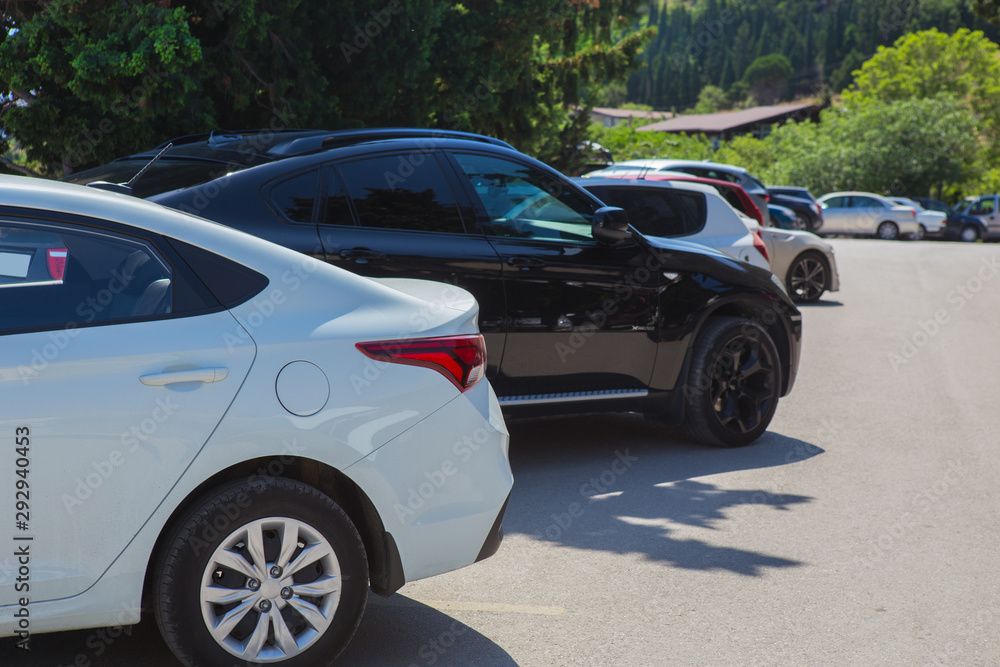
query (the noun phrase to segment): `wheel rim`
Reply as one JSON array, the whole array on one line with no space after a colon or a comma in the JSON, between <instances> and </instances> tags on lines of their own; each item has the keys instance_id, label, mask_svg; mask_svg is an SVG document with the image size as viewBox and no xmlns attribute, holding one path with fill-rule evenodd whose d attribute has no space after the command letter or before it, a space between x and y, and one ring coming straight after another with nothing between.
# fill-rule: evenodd
<instances>
[{"instance_id":1,"label":"wheel rim","mask_svg":"<svg viewBox=\"0 0 1000 667\"><path fill-rule=\"evenodd\" d=\"M881 239L886 240L893 240L896 236L896 230L894 224L887 222L883 222L878 229L878 234Z\"/></svg>"},{"instance_id":2,"label":"wheel rim","mask_svg":"<svg viewBox=\"0 0 1000 667\"><path fill-rule=\"evenodd\" d=\"M742 435L752 431L765 421L773 407L777 383L776 365L769 348L762 344L758 337L741 333L730 340L716 356L712 371L712 398L714 412L721 426L731 432Z\"/></svg>"},{"instance_id":3,"label":"wheel rim","mask_svg":"<svg viewBox=\"0 0 1000 667\"><path fill-rule=\"evenodd\" d=\"M819 260L812 257L804 257L799 260L792 269L790 280L790 290L795 298L802 301L809 301L817 299L826 289L826 266Z\"/></svg>"},{"instance_id":4,"label":"wheel rim","mask_svg":"<svg viewBox=\"0 0 1000 667\"><path fill-rule=\"evenodd\" d=\"M925 236L926 232L925 228L920 224L917 231L911 236L915 240L922 240Z\"/></svg>"},{"instance_id":5,"label":"wheel rim","mask_svg":"<svg viewBox=\"0 0 1000 667\"><path fill-rule=\"evenodd\" d=\"M285 660L306 650L327 632L339 605L342 583L339 561L330 542L311 526L291 518L273 517L254 521L232 532L213 553L202 578L200 597L203 619L210 634L217 643L231 654L247 661L265 663Z\"/></svg>"},{"instance_id":6,"label":"wheel rim","mask_svg":"<svg viewBox=\"0 0 1000 667\"><path fill-rule=\"evenodd\" d=\"M961 235L962 241L967 242L972 242L977 239L978 235L975 229L971 227L967 227L962 230Z\"/></svg>"},{"instance_id":7,"label":"wheel rim","mask_svg":"<svg viewBox=\"0 0 1000 667\"><path fill-rule=\"evenodd\" d=\"M795 219L794 229L799 230L808 230L808 221L803 214L797 213Z\"/></svg>"}]
</instances>

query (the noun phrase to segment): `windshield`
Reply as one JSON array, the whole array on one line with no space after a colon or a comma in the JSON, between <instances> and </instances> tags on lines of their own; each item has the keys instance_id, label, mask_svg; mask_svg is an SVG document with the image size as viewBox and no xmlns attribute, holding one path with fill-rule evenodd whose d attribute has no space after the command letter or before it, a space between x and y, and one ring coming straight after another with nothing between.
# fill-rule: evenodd
<instances>
[{"instance_id":1,"label":"windshield","mask_svg":"<svg viewBox=\"0 0 1000 667\"><path fill-rule=\"evenodd\" d=\"M205 161L173 160L165 156L151 168L133 187L134 196L144 198L181 188L191 187L204 183L241 168L239 165ZM61 180L79 184L85 184L95 181L105 181L115 183L127 183L150 161L146 159L125 159L68 176Z\"/></svg>"}]
</instances>

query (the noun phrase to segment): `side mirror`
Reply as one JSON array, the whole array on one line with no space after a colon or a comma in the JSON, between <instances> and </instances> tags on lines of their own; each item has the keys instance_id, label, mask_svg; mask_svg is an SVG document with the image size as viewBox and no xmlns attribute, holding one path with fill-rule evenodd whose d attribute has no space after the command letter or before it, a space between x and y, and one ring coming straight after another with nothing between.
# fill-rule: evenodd
<instances>
[{"instance_id":1,"label":"side mirror","mask_svg":"<svg viewBox=\"0 0 1000 667\"><path fill-rule=\"evenodd\" d=\"M595 212L592 225L592 235L594 239L603 244L610 245L615 245L631 238L632 233L629 229L629 222L627 214L623 209L615 207L602 207Z\"/></svg>"}]
</instances>

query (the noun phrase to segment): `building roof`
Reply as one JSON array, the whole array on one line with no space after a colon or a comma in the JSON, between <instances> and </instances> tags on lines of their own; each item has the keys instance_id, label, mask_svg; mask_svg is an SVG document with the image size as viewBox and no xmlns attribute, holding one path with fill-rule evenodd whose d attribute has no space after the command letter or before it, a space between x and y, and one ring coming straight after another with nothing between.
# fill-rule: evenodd
<instances>
[{"instance_id":1,"label":"building roof","mask_svg":"<svg viewBox=\"0 0 1000 667\"><path fill-rule=\"evenodd\" d=\"M607 108L603 107L594 107L590 112L610 117L623 119L634 118L646 118L655 119L670 118L672 114L666 111L652 111L632 109Z\"/></svg>"},{"instance_id":2,"label":"building roof","mask_svg":"<svg viewBox=\"0 0 1000 667\"><path fill-rule=\"evenodd\" d=\"M772 120L776 121L797 112L816 109L813 104L785 104L783 105L764 106L741 110L708 114L682 115L638 128L641 131L654 131L700 133L718 133Z\"/></svg>"}]
</instances>

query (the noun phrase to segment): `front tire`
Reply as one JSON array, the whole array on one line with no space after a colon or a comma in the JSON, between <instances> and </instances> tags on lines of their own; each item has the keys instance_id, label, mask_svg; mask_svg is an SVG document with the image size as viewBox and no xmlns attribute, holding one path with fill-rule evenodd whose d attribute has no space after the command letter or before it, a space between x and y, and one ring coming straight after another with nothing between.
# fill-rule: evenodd
<instances>
[{"instance_id":1,"label":"front tire","mask_svg":"<svg viewBox=\"0 0 1000 667\"><path fill-rule=\"evenodd\" d=\"M367 600L368 570L364 546L354 524L335 502L313 487L286 478L234 484L216 491L193 508L166 541L154 573L154 611L163 637L180 661L189 667L223 665L243 666L265 664L298 667L330 665L351 639L360 621Z\"/></svg>"},{"instance_id":2,"label":"front tire","mask_svg":"<svg viewBox=\"0 0 1000 667\"><path fill-rule=\"evenodd\" d=\"M766 430L775 412L780 394L780 363L777 348L765 330L750 319L731 317L710 319L704 326L696 341L686 388L687 410L686 426L691 436L699 442L720 447L737 447L749 444Z\"/></svg>"},{"instance_id":3,"label":"front tire","mask_svg":"<svg viewBox=\"0 0 1000 667\"><path fill-rule=\"evenodd\" d=\"M884 221L877 227L877 237L883 240L895 240L898 238L899 234L898 226L894 222L888 221Z\"/></svg>"},{"instance_id":4,"label":"front tire","mask_svg":"<svg viewBox=\"0 0 1000 667\"><path fill-rule=\"evenodd\" d=\"M804 252L797 257L789 268L785 281L789 294L795 301L803 303L811 303L817 301L824 292L828 289L830 272L827 261L820 255L814 252Z\"/></svg>"},{"instance_id":5,"label":"front tire","mask_svg":"<svg viewBox=\"0 0 1000 667\"><path fill-rule=\"evenodd\" d=\"M963 242L976 242L980 236L979 231L975 226L968 225L961 230L960 239Z\"/></svg>"}]
</instances>

